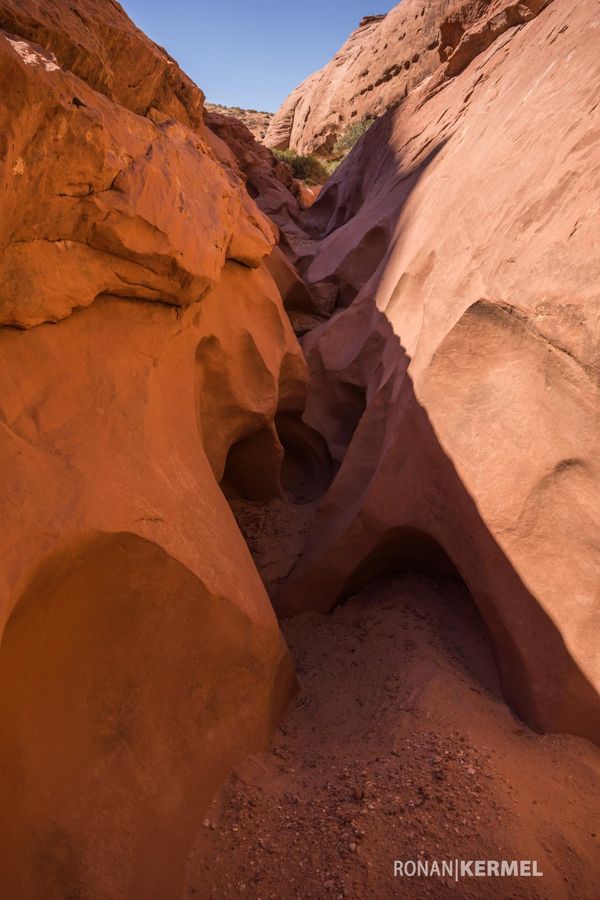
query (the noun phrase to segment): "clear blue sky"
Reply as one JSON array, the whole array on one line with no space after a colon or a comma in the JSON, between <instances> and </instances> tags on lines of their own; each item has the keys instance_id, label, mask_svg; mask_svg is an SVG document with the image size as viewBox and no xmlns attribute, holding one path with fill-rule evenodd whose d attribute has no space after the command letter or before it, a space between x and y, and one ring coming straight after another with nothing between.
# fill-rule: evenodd
<instances>
[{"instance_id":1,"label":"clear blue sky","mask_svg":"<svg viewBox=\"0 0 600 900\"><path fill-rule=\"evenodd\" d=\"M288 93L308 75L325 64L338 49L363 16L389 11L399 0L120 0L129 16L155 41L165 47L187 73L204 91L209 101L274 112Z\"/></svg>"}]
</instances>

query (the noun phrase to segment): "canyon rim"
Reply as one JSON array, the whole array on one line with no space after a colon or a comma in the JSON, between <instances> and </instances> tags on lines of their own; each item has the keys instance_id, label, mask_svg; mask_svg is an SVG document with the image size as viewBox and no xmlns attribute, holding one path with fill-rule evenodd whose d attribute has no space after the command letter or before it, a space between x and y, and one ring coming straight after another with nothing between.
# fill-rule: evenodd
<instances>
[{"instance_id":1,"label":"canyon rim","mask_svg":"<svg viewBox=\"0 0 600 900\"><path fill-rule=\"evenodd\" d=\"M261 900L420 897L596 899L600 884L600 0L404 0L385 13L367 9L342 47L269 113L210 96L112 0L0 0L0 510L0 897L10 900L167 900L184 897ZM279 41L283 28L257 3L254 18ZM468 863L462 877L424 870L445 860ZM497 878L488 862L528 863ZM487 861L482 877L469 875L473 860Z\"/></svg>"}]
</instances>

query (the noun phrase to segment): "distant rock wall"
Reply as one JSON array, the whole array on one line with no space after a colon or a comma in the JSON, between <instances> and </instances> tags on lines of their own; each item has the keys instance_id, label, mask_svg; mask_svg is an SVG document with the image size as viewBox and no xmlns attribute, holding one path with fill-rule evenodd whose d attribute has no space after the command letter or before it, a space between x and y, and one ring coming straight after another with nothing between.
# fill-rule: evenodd
<instances>
[{"instance_id":1,"label":"distant rock wall","mask_svg":"<svg viewBox=\"0 0 600 900\"><path fill-rule=\"evenodd\" d=\"M419 84L443 67L445 76L455 75L505 30L529 20L539 13L552 0L432 0L403 0L386 15L365 17L340 50L324 68L310 76L292 92L272 118L264 141L269 147L292 149L328 157L336 142L353 123L369 117L378 117L407 97Z\"/></svg>"},{"instance_id":2,"label":"distant rock wall","mask_svg":"<svg viewBox=\"0 0 600 900\"><path fill-rule=\"evenodd\" d=\"M231 117L242 121L256 140L262 142L265 138L268 127L273 115L272 113L244 109L237 107L229 107L218 104L209 103L205 103L205 109L210 113L215 113L227 117Z\"/></svg>"}]
</instances>

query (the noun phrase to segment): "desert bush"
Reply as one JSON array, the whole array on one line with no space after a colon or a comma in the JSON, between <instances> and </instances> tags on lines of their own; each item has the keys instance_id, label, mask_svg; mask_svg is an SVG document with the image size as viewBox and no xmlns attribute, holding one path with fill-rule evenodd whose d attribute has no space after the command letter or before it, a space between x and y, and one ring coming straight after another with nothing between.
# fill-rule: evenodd
<instances>
[{"instance_id":1,"label":"desert bush","mask_svg":"<svg viewBox=\"0 0 600 900\"><path fill-rule=\"evenodd\" d=\"M350 125L334 146L333 151L335 158L342 158L346 156L359 140L369 129L373 124L375 119L371 117L364 117L363 119Z\"/></svg>"},{"instance_id":2,"label":"desert bush","mask_svg":"<svg viewBox=\"0 0 600 900\"><path fill-rule=\"evenodd\" d=\"M328 171L319 159L310 155L299 155L293 150L288 149L286 150L275 150L274 153L278 159L290 165L294 177L310 184L324 184L328 177Z\"/></svg>"},{"instance_id":3,"label":"desert bush","mask_svg":"<svg viewBox=\"0 0 600 900\"><path fill-rule=\"evenodd\" d=\"M329 176L331 176L342 162L343 162L343 158L336 158L326 161L324 164Z\"/></svg>"}]
</instances>

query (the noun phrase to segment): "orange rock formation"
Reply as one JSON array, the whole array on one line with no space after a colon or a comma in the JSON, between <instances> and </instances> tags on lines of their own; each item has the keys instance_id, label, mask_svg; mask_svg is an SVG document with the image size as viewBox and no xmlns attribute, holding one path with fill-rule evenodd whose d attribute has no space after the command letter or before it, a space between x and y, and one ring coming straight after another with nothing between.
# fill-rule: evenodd
<instances>
[{"instance_id":1,"label":"orange rock formation","mask_svg":"<svg viewBox=\"0 0 600 900\"><path fill-rule=\"evenodd\" d=\"M205 103L205 110L209 113L215 113L230 118L234 118L243 122L257 141L262 141L266 134L273 113L244 109L237 107L229 107L219 104Z\"/></svg>"},{"instance_id":2,"label":"orange rock formation","mask_svg":"<svg viewBox=\"0 0 600 900\"><path fill-rule=\"evenodd\" d=\"M4 87L0 115L3 134L0 315L0 343L2 556L0 598L0 764L2 893L11 897L177 897L187 849L209 796L235 760L262 746L293 689L293 672L271 606L219 484L225 475L251 496L277 496L283 450L274 421L299 419L306 398L306 367L275 284L263 261L273 247L277 230L252 202L234 157L202 123L202 95L163 52L148 41L110 0L79 5L0 3L0 77Z\"/></svg>"},{"instance_id":3,"label":"orange rock formation","mask_svg":"<svg viewBox=\"0 0 600 900\"><path fill-rule=\"evenodd\" d=\"M295 688L292 666L274 612L224 494L260 501L306 494L306 471L324 493L302 557L274 600L279 612L327 611L375 577L407 567L457 574L464 580L488 627L507 700L532 727L600 739L597 588L600 571L598 241L600 30L596 0L403 2L385 17L367 18L331 64L292 96L269 127L270 144L325 153L352 119L384 113L330 180L310 211L300 210L288 171L233 118L203 113L203 96L166 53L137 30L114 0L0 0L1 149L0 290L0 504L3 532L0 578L0 881L7 898L179 897L186 855L211 794L235 762L262 747Z\"/></svg>"}]
</instances>

